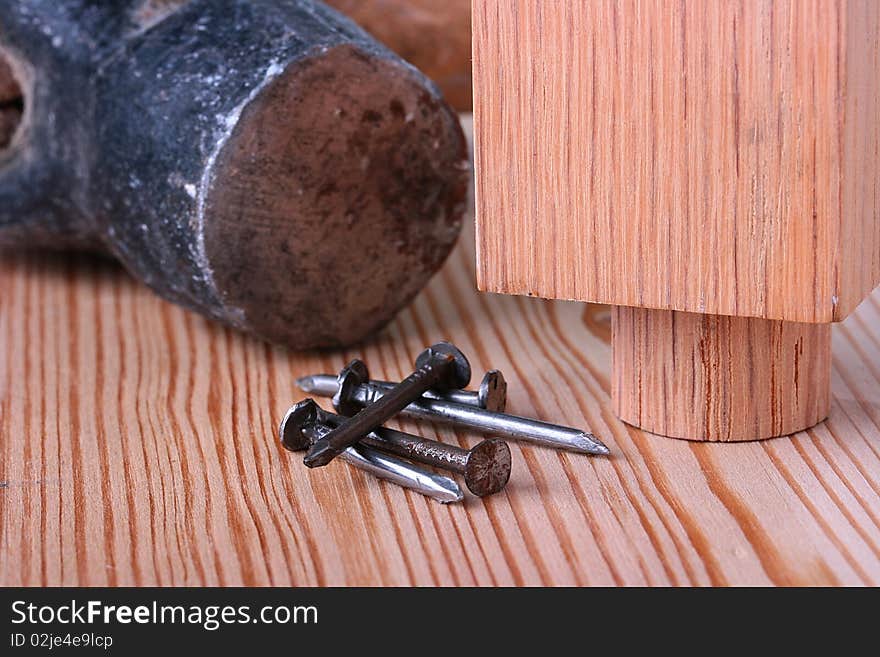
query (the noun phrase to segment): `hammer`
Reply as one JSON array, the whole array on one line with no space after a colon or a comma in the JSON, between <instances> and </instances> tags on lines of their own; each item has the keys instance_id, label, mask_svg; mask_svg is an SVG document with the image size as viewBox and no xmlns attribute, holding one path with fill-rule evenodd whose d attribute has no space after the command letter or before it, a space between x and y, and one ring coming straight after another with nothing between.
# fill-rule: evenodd
<instances>
[{"instance_id":1,"label":"hammer","mask_svg":"<svg viewBox=\"0 0 880 657\"><path fill-rule=\"evenodd\" d=\"M443 262L459 234L470 176L466 144L458 120L429 80L335 11L314 0L122 0L100 3L89 0L0 0L0 246L94 249L115 256L135 276L165 298L254 335L298 349L347 345L362 339L385 324L411 300Z\"/></svg>"}]
</instances>

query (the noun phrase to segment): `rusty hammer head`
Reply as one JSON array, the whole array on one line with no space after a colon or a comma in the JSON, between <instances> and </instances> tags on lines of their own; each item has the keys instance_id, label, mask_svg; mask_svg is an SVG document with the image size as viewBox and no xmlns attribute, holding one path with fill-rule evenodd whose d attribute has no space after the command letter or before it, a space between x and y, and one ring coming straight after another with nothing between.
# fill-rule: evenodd
<instances>
[{"instance_id":1,"label":"rusty hammer head","mask_svg":"<svg viewBox=\"0 0 880 657\"><path fill-rule=\"evenodd\" d=\"M98 248L115 256L135 275L164 297L245 331L296 348L343 345L357 341L383 325L414 296L443 261L457 238L466 205L469 174L467 148L458 120L429 80L323 3L301 0L256 3L249 0L149 1L35 0L0 4L0 79L16 89L13 109L0 108L0 122L16 121L13 137L0 142L0 245Z\"/></svg>"}]
</instances>

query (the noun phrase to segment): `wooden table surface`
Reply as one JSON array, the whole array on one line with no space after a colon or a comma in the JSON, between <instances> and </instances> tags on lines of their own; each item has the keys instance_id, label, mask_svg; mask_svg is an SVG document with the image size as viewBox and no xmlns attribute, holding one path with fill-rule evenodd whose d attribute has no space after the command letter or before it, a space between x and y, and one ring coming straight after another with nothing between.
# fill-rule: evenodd
<instances>
[{"instance_id":1,"label":"wooden table surface","mask_svg":"<svg viewBox=\"0 0 880 657\"><path fill-rule=\"evenodd\" d=\"M609 312L606 307L477 293L474 288L473 226L468 225L450 261L415 303L370 343L341 352L293 353L255 341L161 301L113 264L81 256L7 253L0 258L0 585L535 585L880 584L880 291L875 292L848 321L834 327L833 405L829 421L793 437L748 444L696 444L647 434L617 421L609 409ZM456 341L471 357L475 371L500 367L510 382L510 410L594 430L612 449L612 458L588 457L511 443L514 471L507 490L494 497L445 506L369 477L340 462L313 471L279 447L274 431L286 408L301 396L293 386L295 376L338 369L351 357L364 356L374 375L392 379L405 375L422 347L442 337ZM479 438L469 432L440 430L441 438L472 446ZM431 426L402 425L429 433Z\"/></svg>"}]
</instances>

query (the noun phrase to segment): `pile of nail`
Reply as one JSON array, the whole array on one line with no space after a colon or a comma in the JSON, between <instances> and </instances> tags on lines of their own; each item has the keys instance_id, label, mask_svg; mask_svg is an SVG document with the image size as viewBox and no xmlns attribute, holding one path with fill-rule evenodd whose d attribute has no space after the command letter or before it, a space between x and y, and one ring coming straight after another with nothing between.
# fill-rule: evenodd
<instances>
[{"instance_id":1,"label":"pile of nail","mask_svg":"<svg viewBox=\"0 0 880 657\"><path fill-rule=\"evenodd\" d=\"M354 359L338 375L318 374L297 379L297 385L308 394L330 397L338 414L325 411L311 399L305 399L289 409L281 423L279 433L282 445L290 451L308 450L303 461L309 467L325 466L337 456L355 467L445 503L463 500L463 494L455 480L414 465L419 463L462 475L468 490L480 497L501 491L510 479L511 459L509 447L500 437L586 454L608 455L609 449L591 434L584 431L505 413L507 385L500 370L487 372L478 391L465 391L471 377L471 368L465 355L451 343L440 342L424 350L415 360L415 371L399 383L371 380L364 361ZM469 450L457 446L383 427L384 423L398 414L463 427L493 436Z\"/></svg>"}]
</instances>

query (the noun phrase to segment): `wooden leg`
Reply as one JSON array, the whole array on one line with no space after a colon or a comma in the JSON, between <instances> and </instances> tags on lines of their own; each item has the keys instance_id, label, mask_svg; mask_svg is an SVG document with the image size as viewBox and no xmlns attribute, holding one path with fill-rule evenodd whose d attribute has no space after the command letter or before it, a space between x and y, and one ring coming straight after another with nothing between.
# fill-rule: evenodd
<instances>
[{"instance_id":1,"label":"wooden leg","mask_svg":"<svg viewBox=\"0 0 880 657\"><path fill-rule=\"evenodd\" d=\"M786 435L812 426L827 417L829 408L830 324L813 324L657 310L619 306L614 308L612 327L613 364L612 391L614 410L623 421L657 434L700 441L742 441Z\"/></svg>"}]
</instances>

